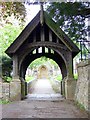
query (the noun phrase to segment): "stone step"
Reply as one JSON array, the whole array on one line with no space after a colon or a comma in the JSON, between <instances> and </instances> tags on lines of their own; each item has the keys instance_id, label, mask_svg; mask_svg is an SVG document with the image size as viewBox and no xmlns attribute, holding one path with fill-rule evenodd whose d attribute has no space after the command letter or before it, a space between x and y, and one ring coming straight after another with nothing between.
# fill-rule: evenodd
<instances>
[{"instance_id":1,"label":"stone step","mask_svg":"<svg viewBox=\"0 0 90 120\"><path fill-rule=\"evenodd\" d=\"M61 96L63 95L57 93L55 94L29 94L25 97L28 98L25 100L63 100L65 98Z\"/></svg>"}]
</instances>

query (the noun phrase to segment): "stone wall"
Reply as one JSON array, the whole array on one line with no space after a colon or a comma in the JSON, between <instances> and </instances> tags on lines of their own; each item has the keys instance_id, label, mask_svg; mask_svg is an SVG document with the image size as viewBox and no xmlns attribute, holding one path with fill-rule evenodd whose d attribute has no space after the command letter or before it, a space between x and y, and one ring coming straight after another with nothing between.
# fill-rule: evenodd
<instances>
[{"instance_id":1,"label":"stone wall","mask_svg":"<svg viewBox=\"0 0 90 120\"><path fill-rule=\"evenodd\" d=\"M0 81L0 99L6 100L7 101L11 101L20 100L21 98L21 85L20 81L16 82L12 81L14 82L8 83L4 82L4 83Z\"/></svg>"},{"instance_id":2,"label":"stone wall","mask_svg":"<svg viewBox=\"0 0 90 120\"><path fill-rule=\"evenodd\" d=\"M57 93L61 93L61 81L59 81L54 79L50 79L50 82L54 91Z\"/></svg>"},{"instance_id":3,"label":"stone wall","mask_svg":"<svg viewBox=\"0 0 90 120\"><path fill-rule=\"evenodd\" d=\"M35 83L38 81L35 79L31 81L27 84L27 87L28 91L27 91L30 95L34 89Z\"/></svg>"},{"instance_id":4,"label":"stone wall","mask_svg":"<svg viewBox=\"0 0 90 120\"><path fill-rule=\"evenodd\" d=\"M0 99L2 99L2 81L0 77Z\"/></svg>"},{"instance_id":5,"label":"stone wall","mask_svg":"<svg viewBox=\"0 0 90 120\"><path fill-rule=\"evenodd\" d=\"M88 104L90 104L90 100L89 96L90 92L89 90L90 84L90 59L86 61L84 61L82 62L77 65L78 77L76 88L75 96L75 100L79 103L84 106L87 111L90 110L88 109L90 105Z\"/></svg>"},{"instance_id":6,"label":"stone wall","mask_svg":"<svg viewBox=\"0 0 90 120\"><path fill-rule=\"evenodd\" d=\"M9 100L9 98L10 96L9 97L10 93L9 95L10 91L10 83L4 83L0 82L0 99Z\"/></svg>"}]
</instances>

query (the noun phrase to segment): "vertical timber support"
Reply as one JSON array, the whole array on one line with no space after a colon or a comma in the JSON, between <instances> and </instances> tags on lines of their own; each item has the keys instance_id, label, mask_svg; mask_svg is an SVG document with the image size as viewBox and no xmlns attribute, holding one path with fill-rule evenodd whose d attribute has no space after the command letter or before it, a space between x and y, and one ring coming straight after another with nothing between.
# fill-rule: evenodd
<instances>
[{"instance_id":1,"label":"vertical timber support","mask_svg":"<svg viewBox=\"0 0 90 120\"><path fill-rule=\"evenodd\" d=\"M21 100L21 82L19 78L19 74L18 71L19 73L18 66L18 59L17 55L14 55L13 58L13 79L11 83L10 84L10 101L14 101Z\"/></svg>"},{"instance_id":2,"label":"vertical timber support","mask_svg":"<svg viewBox=\"0 0 90 120\"><path fill-rule=\"evenodd\" d=\"M36 31L34 31L33 36L33 42L36 42Z\"/></svg>"},{"instance_id":3,"label":"vertical timber support","mask_svg":"<svg viewBox=\"0 0 90 120\"><path fill-rule=\"evenodd\" d=\"M45 40L44 28L42 25L41 30L41 41L44 42Z\"/></svg>"},{"instance_id":4,"label":"vertical timber support","mask_svg":"<svg viewBox=\"0 0 90 120\"><path fill-rule=\"evenodd\" d=\"M25 99L27 94L27 86L28 88L27 83L25 80L25 69L24 65L22 65L20 77L21 83L21 100Z\"/></svg>"},{"instance_id":5,"label":"vertical timber support","mask_svg":"<svg viewBox=\"0 0 90 120\"><path fill-rule=\"evenodd\" d=\"M49 28L49 41L52 42L53 41L52 38L52 32Z\"/></svg>"},{"instance_id":6,"label":"vertical timber support","mask_svg":"<svg viewBox=\"0 0 90 120\"><path fill-rule=\"evenodd\" d=\"M13 58L13 79L17 79L17 82L19 80L18 67L18 59L17 55L14 55Z\"/></svg>"},{"instance_id":7,"label":"vertical timber support","mask_svg":"<svg viewBox=\"0 0 90 120\"><path fill-rule=\"evenodd\" d=\"M22 65L21 77L20 80L21 78L21 99L23 100L25 97L25 85L24 74L24 70Z\"/></svg>"},{"instance_id":8,"label":"vertical timber support","mask_svg":"<svg viewBox=\"0 0 90 120\"><path fill-rule=\"evenodd\" d=\"M76 85L76 81L74 80L73 73L73 61L71 53L69 53L67 59L68 57L67 70L68 70L67 77L65 79L65 95L66 99L73 100L74 100L75 94Z\"/></svg>"}]
</instances>

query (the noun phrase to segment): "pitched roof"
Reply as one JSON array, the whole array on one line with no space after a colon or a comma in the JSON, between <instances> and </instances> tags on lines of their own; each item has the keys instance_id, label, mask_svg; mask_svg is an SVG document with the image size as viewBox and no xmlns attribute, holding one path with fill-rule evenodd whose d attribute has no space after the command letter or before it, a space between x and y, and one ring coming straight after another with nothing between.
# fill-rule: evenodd
<instances>
[{"instance_id":1,"label":"pitched roof","mask_svg":"<svg viewBox=\"0 0 90 120\"><path fill-rule=\"evenodd\" d=\"M64 31L52 20L48 14L44 11L44 21L47 25L55 34L59 39L60 37L60 39L67 47L73 54L74 52L74 56L79 53L80 50L78 48L71 40L65 33L66 32L62 32ZM11 47L7 47L9 48L5 51L8 55L11 54L15 53L19 48L25 41L31 33L36 27L40 22L40 10L38 13L34 18L25 28L16 39L10 46Z\"/></svg>"}]
</instances>

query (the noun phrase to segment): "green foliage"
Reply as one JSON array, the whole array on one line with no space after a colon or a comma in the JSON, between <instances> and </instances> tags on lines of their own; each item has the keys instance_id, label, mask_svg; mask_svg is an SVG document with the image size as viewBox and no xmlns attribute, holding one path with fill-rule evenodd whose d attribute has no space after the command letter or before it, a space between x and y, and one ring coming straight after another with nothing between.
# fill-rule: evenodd
<instances>
[{"instance_id":1,"label":"green foliage","mask_svg":"<svg viewBox=\"0 0 90 120\"><path fill-rule=\"evenodd\" d=\"M26 82L30 82L30 81L34 80L34 77L32 76L27 76L25 77L26 81Z\"/></svg>"},{"instance_id":2,"label":"green foliage","mask_svg":"<svg viewBox=\"0 0 90 120\"><path fill-rule=\"evenodd\" d=\"M58 64L54 61L55 60L49 59L50 63L55 66L56 70L58 68Z\"/></svg>"},{"instance_id":3,"label":"green foliage","mask_svg":"<svg viewBox=\"0 0 90 120\"><path fill-rule=\"evenodd\" d=\"M8 82L11 81L11 77L12 67L12 61L9 57L5 56L2 56L2 75L3 77L2 78L6 81Z\"/></svg>"},{"instance_id":4,"label":"green foliage","mask_svg":"<svg viewBox=\"0 0 90 120\"><path fill-rule=\"evenodd\" d=\"M10 23L14 22L8 19L8 18L12 17L13 14L14 18L19 20L20 21L21 19L21 22L22 20L21 25L24 20L26 14L26 10L24 4L25 3L19 2L0 2L0 20L2 21L1 25L3 25L3 21L4 19L4 23Z\"/></svg>"},{"instance_id":5,"label":"green foliage","mask_svg":"<svg viewBox=\"0 0 90 120\"><path fill-rule=\"evenodd\" d=\"M40 57L42 58L39 58L35 60L34 60L30 65L31 70L32 68L36 68L36 67L45 63L46 62L45 57Z\"/></svg>"},{"instance_id":6,"label":"green foliage","mask_svg":"<svg viewBox=\"0 0 90 120\"><path fill-rule=\"evenodd\" d=\"M53 3L51 3L51 4L48 8L47 10L50 15L56 22L60 27L64 29L64 31L68 34L70 38L74 41L82 39L86 39L87 31L85 24L85 19L86 15L82 14L83 13L79 11L84 11L85 8L89 8L87 7L89 3L85 4L80 2L73 2L75 3L69 2L65 3L65 2L60 3L56 2Z\"/></svg>"},{"instance_id":7,"label":"green foliage","mask_svg":"<svg viewBox=\"0 0 90 120\"><path fill-rule=\"evenodd\" d=\"M78 74L74 74L74 79L77 80L78 78Z\"/></svg>"},{"instance_id":8,"label":"green foliage","mask_svg":"<svg viewBox=\"0 0 90 120\"><path fill-rule=\"evenodd\" d=\"M13 25L9 24L7 24L3 27L1 27L0 32L0 52L1 50L0 55L0 66L2 66L2 77L5 82L10 82L11 80L12 65L12 61L11 58L8 57L5 53L5 51L16 38L20 33L22 31L23 27Z\"/></svg>"},{"instance_id":9,"label":"green foliage","mask_svg":"<svg viewBox=\"0 0 90 120\"><path fill-rule=\"evenodd\" d=\"M84 105L80 103L79 103L77 100L75 104L77 105L77 108L78 106L81 110L85 110L85 109Z\"/></svg>"},{"instance_id":10,"label":"green foliage","mask_svg":"<svg viewBox=\"0 0 90 120\"><path fill-rule=\"evenodd\" d=\"M32 69L33 68L35 68L48 62L53 65L57 68L58 66L58 64L54 61L51 59L47 58L43 56L43 57L37 59L32 62L29 67Z\"/></svg>"},{"instance_id":11,"label":"green foliage","mask_svg":"<svg viewBox=\"0 0 90 120\"><path fill-rule=\"evenodd\" d=\"M22 27L9 24L6 24L5 26L0 29L0 50L3 52L0 52L0 55L4 54L5 55L4 53L5 51L10 45L17 37L21 32L23 28Z\"/></svg>"},{"instance_id":12,"label":"green foliage","mask_svg":"<svg viewBox=\"0 0 90 120\"><path fill-rule=\"evenodd\" d=\"M10 102L11 101L5 100L0 100L0 104L9 104Z\"/></svg>"},{"instance_id":13,"label":"green foliage","mask_svg":"<svg viewBox=\"0 0 90 120\"><path fill-rule=\"evenodd\" d=\"M57 24L62 28L71 39L75 44L76 42L76 45L80 47L79 43L77 42L80 41L86 41L87 39L89 28L90 27L86 26L86 22L85 19L88 18L89 14L90 16L90 4L88 1L87 3L83 2L64 2L58 3L60 2L55 2L53 3L54 2L50 3L48 7L47 6L47 11L48 13L53 19L56 23ZM83 48L83 54L88 50L86 49L85 51Z\"/></svg>"},{"instance_id":14,"label":"green foliage","mask_svg":"<svg viewBox=\"0 0 90 120\"><path fill-rule=\"evenodd\" d=\"M62 75L58 75L56 78L56 80L62 81Z\"/></svg>"},{"instance_id":15,"label":"green foliage","mask_svg":"<svg viewBox=\"0 0 90 120\"><path fill-rule=\"evenodd\" d=\"M11 82L12 81L12 77L6 77L6 82Z\"/></svg>"}]
</instances>

